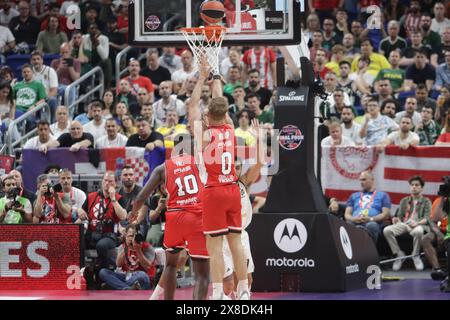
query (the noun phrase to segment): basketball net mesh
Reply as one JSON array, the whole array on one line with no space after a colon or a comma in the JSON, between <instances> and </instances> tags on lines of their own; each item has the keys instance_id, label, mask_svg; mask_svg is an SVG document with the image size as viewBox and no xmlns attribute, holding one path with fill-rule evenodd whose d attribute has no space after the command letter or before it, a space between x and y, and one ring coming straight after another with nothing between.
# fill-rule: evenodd
<instances>
[{"instance_id":1,"label":"basketball net mesh","mask_svg":"<svg viewBox=\"0 0 450 320\"><path fill-rule=\"evenodd\" d=\"M206 57L208 63L211 68L212 75L219 75L219 55L224 34L225 28L220 26L205 26L207 27L189 28L182 28L181 31L193 53L197 65L200 65L201 61L201 57Z\"/></svg>"}]
</instances>

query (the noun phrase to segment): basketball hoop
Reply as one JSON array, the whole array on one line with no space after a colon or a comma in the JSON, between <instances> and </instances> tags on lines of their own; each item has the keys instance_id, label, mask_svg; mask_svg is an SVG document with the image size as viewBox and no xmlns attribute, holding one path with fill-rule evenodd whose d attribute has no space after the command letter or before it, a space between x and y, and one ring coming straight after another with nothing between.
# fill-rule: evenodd
<instances>
[{"instance_id":1,"label":"basketball hoop","mask_svg":"<svg viewBox=\"0 0 450 320\"><path fill-rule=\"evenodd\" d=\"M181 31L193 53L197 65L200 65L202 56L206 57L209 64L212 70L213 75L217 75L220 74L219 69L219 55L223 38L226 28L219 26L213 26L204 26L192 28L182 28Z\"/></svg>"}]
</instances>

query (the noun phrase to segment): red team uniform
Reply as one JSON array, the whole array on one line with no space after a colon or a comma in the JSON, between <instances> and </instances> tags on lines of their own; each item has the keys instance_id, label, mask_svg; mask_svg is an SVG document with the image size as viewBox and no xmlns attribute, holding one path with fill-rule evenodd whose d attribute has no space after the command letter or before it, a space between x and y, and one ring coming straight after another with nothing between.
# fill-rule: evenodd
<instances>
[{"instance_id":1,"label":"red team uniform","mask_svg":"<svg viewBox=\"0 0 450 320\"><path fill-rule=\"evenodd\" d=\"M206 241L202 231L202 202L203 186L199 176L199 172L194 159L191 155L179 155L165 161L166 186L169 196L167 206L165 231L163 245L169 251L175 251L184 248L188 251L191 257L198 258L209 258L206 246Z\"/></svg>"},{"instance_id":2,"label":"red team uniform","mask_svg":"<svg viewBox=\"0 0 450 320\"><path fill-rule=\"evenodd\" d=\"M240 233L242 228L240 191L237 182L237 177L234 164L236 145L236 140L232 126L226 124L218 126L209 126L208 130L211 136L211 142L203 149L203 160L207 175L207 179L203 196L203 226L205 234L216 235L222 235L231 232L235 232Z\"/></svg>"}]
</instances>

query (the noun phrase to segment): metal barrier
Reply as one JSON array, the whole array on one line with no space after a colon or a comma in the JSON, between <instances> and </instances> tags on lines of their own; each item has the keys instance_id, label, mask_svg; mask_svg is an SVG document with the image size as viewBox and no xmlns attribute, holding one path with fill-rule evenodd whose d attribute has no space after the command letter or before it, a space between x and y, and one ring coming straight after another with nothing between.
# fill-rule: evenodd
<instances>
[{"instance_id":1,"label":"metal barrier","mask_svg":"<svg viewBox=\"0 0 450 320\"><path fill-rule=\"evenodd\" d=\"M122 50L116 55L115 64L115 84L117 88L119 85L120 79L121 79L123 75L127 73L128 69L127 67L121 70L121 61L124 56L133 48L129 46ZM138 58L138 62L146 58L146 53L142 53Z\"/></svg>"},{"instance_id":2,"label":"metal barrier","mask_svg":"<svg viewBox=\"0 0 450 320\"><path fill-rule=\"evenodd\" d=\"M30 131L21 135L19 139L13 142L12 138L14 127L23 122L30 116L33 115L42 110L45 116L46 120L50 123L51 113L50 107L46 102L42 102L16 119L9 124L8 129L6 136L5 142L6 149L2 148L3 153L5 150L9 155L13 155L14 148L31 137L37 132L37 127Z\"/></svg>"},{"instance_id":3,"label":"metal barrier","mask_svg":"<svg viewBox=\"0 0 450 320\"><path fill-rule=\"evenodd\" d=\"M69 100L70 90L83 82L91 77L92 77L92 83L93 87L86 93L82 96L77 98L74 102L67 106L69 111L69 116L72 120L75 113L75 108L78 103L85 101L92 98L92 94L98 91L99 93L99 97L101 98L103 94L104 90L104 73L100 66L96 66L88 72L72 83L66 87L64 94L64 100L66 104ZM96 74L98 74L99 83L95 86Z\"/></svg>"}]
</instances>

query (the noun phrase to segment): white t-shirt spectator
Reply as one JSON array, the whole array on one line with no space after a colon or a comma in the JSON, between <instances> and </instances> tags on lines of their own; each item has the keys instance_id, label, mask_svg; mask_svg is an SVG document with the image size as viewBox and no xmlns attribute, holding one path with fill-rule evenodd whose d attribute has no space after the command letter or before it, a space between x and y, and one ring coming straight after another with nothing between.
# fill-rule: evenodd
<instances>
[{"instance_id":1,"label":"white t-shirt spectator","mask_svg":"<svg viewBox=\"0 0 450 320\"><path fill-rule=\"evenodd\" d=\"M154 103L153 104L154 115L155 115L157 119L164 123L165 121L166 115L166 111L171 109L175 109L176 110L179 117L183 117L186 113L185 105L184 104L181 100L176 98L176 96L172 95L171 94L169 104L164 104L163 98Z\"/></svg>"},{"instance_id":2,"label":"white t-shirt spectator","mask_svg":"<svg viewBox=\"0 0 450 320\"><path fill-rule=\"evenodd\" d=\"M33 70L34 80L39 81L44 85L47 95L49 92L50 88L57 88L58 86L58 77L56 71L52 68L48 66L44 65L41 71L40 72L36 71L33 66Z\"/></svg>"},{"instance_id":3,"label":"white t-shirt spectator","mask_svg":"<svg viewBox=\"0 0 450 320\"><path fill-rule=\"evenodd\" d=\"M432 19L431 30L435 32L436 32L442 37L443 32L446 27L450 27L450 20L447 18L443 18L445 19L441 22L439 22L434 18Z\"/></svg>"},{"instance_id":4,"label":"white t-shirt spectator","mask_svg":"<svg viewBox=\"0 0 450 320\"><path fill-rule=\"evenodd\" d=\"M421 114L415 111L412 118L413 126L415 127L421 123L422 121L422 119ZM405 114L406 116L406 111L401 111L396 113L395 121L399 124L401 120L401 119Z\"/></svg>"},{"instance_id":5,"label":"white t-shirt spectator","mask_svg":"<svg viewBox=\"0 0 450 320\"><path fill-rule=\"evenodd\" d=\"M359 133L361 129L361 125L357 123L353 122L352 127L349 129L348 130L345 126L345 124L341 124L342 131L342 135L345 137L349 138L356 144L363 144L363 140L360 138Z\"/></svg>"},{"instance_id":6,"label":"white t-shirt spectator","mask_svg":"<svg viewBox=\"0 0 450 320\"><path fill-rule=\"evenodd\" d=\"M69 119L67 127L63 130L60 130L58 127L58 123L54 123L50 125L50 129L52 133L56 140L61 134L65 133L69 133L69 129L71 124L71 122Z\"/></svg>"},{"instance_id":7,"label":"white t-shirt spectator","mask_svg":"<svg viewBox=\"0 0 450 320\"><path fill-rule=\"evenodd\" d=\"M418 135L418 134L415 133L410 131L405 139L401 139L400 135L400 131L396 131L389 134L387 138L393 142L393 144L398 146L402 144L410 144L414 142L417 146L419 143L420 139Z\"/></svg>"},{"instance_id":8,"label":"white t-shirt spectator","mask_svg":"<svg viewBox=\"0 0 450 320\"><path fill-rule=\"evenodd\" d=\"M5 45L13 41L15 41L15 39L10 29L6 27L0 25L0 53L3 53Z\"/></svg>"},{"instance_id":9,"label":"white t-shirt spectator","mask_svg":"<svg viewBox=\"0 0 450 320\"><path fill-rule=\"evenodd\" d=\"M26 149L37 149L43 144L39 141L39 137L37 136L34 137L28 140L25 144L23 148ZM50 135L50 137L49 141L53 141L57 140L53 137L55 136Z\"/></svg>"},{"instance_id":10,"label":"white t-shirt spectator","mask_svg":"<svg viewBox=\"0 0 450 320\"><path fill-rule=\"evenodd\" d=\"M94 141L98 140L99 139L107 134L105 127L106 120L102 119L101 124L98 126L94 124L94 120L92 120L83 126L83 131L87 133L89 133L94 137Z\"/></svg>"},{"instance_id":11,"label":"white t-shirt spectator","mask_svg":"<svg viewBox=\"0 0 450 320\"><path fill-rule=\"evenodd\" d=\"M71 191L69 194L71 205L73 210L74 209L81 208L83 205L87 197L85 193L81 190L75 187L72 187Z\"/></svg>"},{"instance_id":12,"label":"white t-shirt spectator","mask_svg":"<svg viewBox=\"0 0 450 320\"><path fill-rule=\"evenodd\" d=\"M104 148L121 147L125 147L128 140L128 138L124 135L120 133L119 132L114 140L109 140L108 136L106 135L95 141L96 148Z\"/></svg>"},{"instance_id":13,"label":"white t-shirt spectator","mask_svg":"<svg viewBox=\"0 0 450 320\"><path fill-rule=\"evenodd\" d=\"M7 27L8 25L12 18L18 16L19 14L20 13L16 10L12 8L11 8L8 15L5 13L4 9L1 9L0 12L0 25Z\"/></svg>"},{"instance_id":14,"label":"white t-shirt spectator","mask_svg":"<svg viewBox=\"0 0 450 320\"><path fill-rule=\"evenodd\" d=\"M365 145L376 145L382 142L388 135L390 130L393 131L398 129L399 127L395 121L388 117L380 114L376 119L370 119L367 127L367 131L365 139Z\"/></svg>"},{"instance_id":15,"label":"white t-shirt spectator","mask_svg":"<svg viewBox=\"0 0 450 320\"><path fill-rule=\"evenodd\" d=\"M341 143L337 145L340 146L355 146L355 144L353 140L345 136L342 136L341 141ZM332 146L335 145L336 147L336 144L334 144L333 139L331 136L325 137L327 138L322 139L321 144L322 147Z\"/></svg>"},{"instance_id":16,"label":"white t-shirt spectator","mask_svg":"<svg viewBox=\"0 0 450 320\"><path fill-rule=\"evenodd\" d=\"M195 67L192 69L194 70L189 73L183 70L185 69L180 69L172 73L171 78L172 81L176 83L184 83L186 79L187 79L190 77L195 75L197 71L197 68Z\"/></svg>"}]
</instances>

